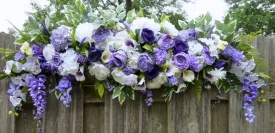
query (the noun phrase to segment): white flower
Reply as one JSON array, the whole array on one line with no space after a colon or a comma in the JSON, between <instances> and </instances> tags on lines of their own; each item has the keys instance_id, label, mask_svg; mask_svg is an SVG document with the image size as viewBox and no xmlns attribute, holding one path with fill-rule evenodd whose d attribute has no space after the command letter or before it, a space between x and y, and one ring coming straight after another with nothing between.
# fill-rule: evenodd
<instances>
[{"instance_id":1,"label":"white flower","mask_svg":"<svg viewBox=\"0 0 275 133\"><path fill-rule=\"evenodd\" d=\"M4 69L5 74L9 75L10 74L15 61L11 60L10 60L6 62L5 71Z\"/></svg>"},{"instance_id":2,"label":"white flower","mask_svg":"<svg viewBox=\"0 0 275 133\"><path fill-rule=\"evenodd\" d=\"M253 58L245 62L241 62L241 65L245 72L251 72L253 69L254 71L254 69L256 65Z\"/></svg>"},{"instance_id":3,"label":"white flower","mask_svg":"<svg viewBox=\"0 0 275 133\"><path fill-rule=\"evenodd\" d=\"M169 66L166 70L166 74L168 77L173 76L175 76L179 78L181 75L182 71L177 67L170 62L172 61L170 61L168 62Z\"/></svg>"},{"instance_id":4,"label":"white flower","mask_svg":"<svg viewBox=\"0 0 275 133\"><path fill-rule=\"evenodd\" d=\"M187 82L191 82L195 79L195 75L193 71L189 70L185 70L184 72L183 70L183 77L182 75L183 80Z\"/></svg>"},{"instance_id":5,"label":"white flower","mask_svg":"<svg viewBox=\"0 0 275 133\"><path fill-rule=\"evenodd\" d=\"M150 81L147 82L146 85L148 89L157 89L161 87L161 86L167 82L167 77L165 73L161 72L158 76Z\"/></svg>"},{"instance_id":6,"label":"white flower","mask_svg":"<svg viewBox=\"0 0 275 133\"><path fill-rule=\"evenodd\" d=\"M47 44L43 50L43 55L48 62L50 61L55 54L56 53L53 45L52 44L48 44L48 46Z\"/></svg>"},{"instance_id":7,"label":"white flower","mask_svg":"<svg viewBox=\"0 0 275 133\"><path fill-rule=\"evenodd\" d=\"M133 86L137 84L137 78L138 76L133 74L127 75L123 73L124 72L117 68L113 70L111 74L115 81L121 84L122 85L124 85Z\"/></svg>"},{"instance_id":8,"label":"white flower","mask_svg":"<svg viewBox=\"0 0 275 133\"><path fill-rule=\"evenodd\" d=\"M15 85L24 86L25 86L25 81L24 83L21 76L12 76L14 77L10 77L13 84L14 83Z\"/></svg>"},{"instance_id":9,"label":"white flower","mask_svg":"<svg viewBox=\"0 0 275 133\"><path fill-rule=\"evenodd\" d=\"M133 89L136 90L145 90L146 89L146 85L145 80L143 77L138 83L139 84L135 85Z\"/></svg>"},{"instance_id":10,"label":"white flower","mask_svg":"<svg viewBox=\"0 0 275 133\"><path fill-rule=\"evenodd\" d=\"M92 63L92 65L88 67L90 75L95 76L95 78L101 81L107 79L107 78L110 74L110 70L105 66L103 64L97 63Z\"/></svg>"},{"instance_id":11,"label":"white flower","mask_svg":"<svg viewBox=\"0 0 275 133\"><path fill-rule=\"evenodd\" d=\"M138 59L140 55L140 53L135 51L129 51L127 52L126 53L128 58L127 61L127 66L128 66L134 69L137 69L137 65Z\"/></svg>"},{"instance_id":12,"label":"white flower","mask_svg":"<svg viewBox=\"0 0 275 133\"><path fill-rule=\"evenodd\" d=\"M219 80L224 79L225 79L226 73L227 72L222 69L224 68L217 69L216 67L215 69L207 73L210 75L207 75L204 77L212 83L217 83Z\"/></svg>"},{"instance_id":13,"label":"white flower","mask_svg":"<svg viewBox=\"0 0 275 133\"><path fill-rule=\"evenodd\" d=\"M218 55L220 51L219 50L217 46L218 43L215 42L215 40L204 38L200 38L199 40L204 43L209 47L210 55L215 57L218 58L220 57Z\"/></svg>"},{"instance_id":14,"label":"white flower","mask_svg":"<svg viewBox=\"0 0 275 133\"><path fill-rule=\"evenodd\" d=\"M19 105L21 103L22 99L20 98L15 97L17 96L10 96L9 99L13 106L15 107Z\"/></svg>"},{"instance_id":15,"label":"white flower","mask_svg":"<svg viewBox=\"0 0 275 133\"><path fill-rule=\"evenodd\" d=\"M27 61L23 66L23 70L30 72L33 74L37 75L38 74L41 72L40 64L37 58L33 57L29 57L31 56L27 57Z\"/></svg>"},{"instance_id":16,"label":"white flower","mask_svg":"<svg viewBox=\"0 0 275 133\"><path fill-rule=\"evenodd\" d=\"M77 81L85 81L84 68L84 66L81 66L79 70L75 75L75 77Z\"/></svg>"},{"instance_id":17,"label":"white flower","mask_svg":"<svg viewBox=\"0 0 275 133\"><path fill-rule=\"evenodd\" d=\"M179 32L173 24L168 21L164 21L162 24L162 29L164 33L169 34L173 36L177 36L179 33Z\"/></svg>"},{"instance_id":18,"label":"white flower","mask_svg":"<svg viewBox=\"0 0 275 133\"><path fill-rule=\"evenodd\" d=\"M24 42L20 49L21 52L26 54L30 56L33 54L32 48L30 47L29 43L25 42Z\"/></svg>"},{"instance_id":19,"label":"white flower","mask_svg":"<svg viewBox=\"0 0 275 133\"><path fill-rule=\"evenodd\" d=\"M110 51L105 49L103 53L102 54L101 59L103 63L108 63L109 62L112 55L112 53Z\"/></svg>"},{"instance_id":20,"label":"white flower","mask_svg":"<svg viewBox=\"0 0 275 133\"><path fill-rule=\"evenodd\" d=\"M131 25L131 28L134 33L136 29L138 29L142 30L143 28L147 28L151 30L156 34L160 31L160 24L159 24L153 21L155 20L147 18L144 17L140 17L142 18L138 18L133 21Z\"/></svg>"},{"instance_id":21,"label":"white flower","mask_svg":"<svg viewBox=\"0 0 275 133\"><path fill-rule=\"evenodd\" d=\"M211 34L211 37L213 41L214 39L216 46L217 44L217 48L221 50L224 50L228 44L228 42L221 40L220 41L220 36L219 36L216 34Z\"/></svg>"},{"instance_id":22,"label":"white flower","mask_svg":"<svg viewBox=\"0 0 275 133\"><path fill-rule=\"evenodd\" d=\"M26 93L22 93L21 90L17 90L13 92L13 96L14 96L18 98L18 97L22 99L24 101L26 101Z\"/></svg>"},{"instance_id":23,"label":"white flower","mask_svg":"<svg viewBox=\"0 0 275 133\"><path fill-rule=\"evenodd\" d=\"M61 53L60 55L62 60L63 60L62 64L60 65L58 69L61 75L67 75L71 74L74 75L78 72L79 68L79 63L77 63L77 53L72 49L68 49L65 53Z\"/></svg>"},{"instance_id":24,"label":"white flower","mask_svg":"<svg viewBox=\"0 0 275 133\"><path fill-rule=\"evenodd\" d=\"M231 66L231 68L229 72L234 74L238 77L243 77L245 74L246 73L242 70L245 68L243 68L237 63L233 63Z\"/></svg>"},{"instance_id":25,"label":"white flower","mask_svg":"<svg viewBox=\"0 0 275 133\"><path fill-rule=\"evenodd\" d=\"M15 62L14 65L15 67L11 70L16 73L20 73L22 70L22 63L18 62Z\"/></svg>"},{"instance_id":26,"label":"white flower","mask_svg":"<svg viewBox=\"0 0 275 133\"><path fill-rule=\"evenodd\" d=\"M84 43L87 42L93 42L92 36L94 33L94 31L100 27L100 25L95 23L82 23L78 25L75 31L75 39L79 42L80 42L85 38L86 38L84 42Z\"/></svg>"},{"instance_id":27,"label":"white flower","mask_svg":"<svg viewBox=\"0 0 275 133\"><path fill-rule=\"evenodd\" d=\"M203 51L203 46L201 44L194 40L190 40L192 41L188 41L189 48L188 52L189 54L193 54L196 55L197 53L201 53L202 49Z\"/></svg>"}]
</instances>

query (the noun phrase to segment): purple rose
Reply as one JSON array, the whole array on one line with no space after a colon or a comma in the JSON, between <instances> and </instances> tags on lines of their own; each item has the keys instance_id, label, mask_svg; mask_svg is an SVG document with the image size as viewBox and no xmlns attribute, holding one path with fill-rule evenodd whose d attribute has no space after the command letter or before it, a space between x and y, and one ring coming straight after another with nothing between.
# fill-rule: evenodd
<instances>
[{"instance_id":1,"label":"purple rose","mask_svg":"<svg viewBox=\"0 0 275 133\"><path fill-rule=\"evenodd\" d=\"M159 65L164 64L167 58L168 54L165 50L160 50L155 54L156 64Z\"/></svg>"},{"instance_id":2,"label":"purple rose","mask_svg":"<svg viewBox=\"0 0 275 133\"><path fill-rule=\"evenodd\" d=\"M114 53L113 53L111 58L113 65L115 65L117 67L124 68L126 64L127 58L126 54L124 54L126 53L122 51L118 51Z\"/></svg>"},{"instance_id":3,"label":"purple rose","mask_svg":"<svg viewBox=\"0 0 275 133\"><path fill-rule=\"evenodd\" d=\"M19 52L17 52L14 57L14 59L15 61L22 60L26 57L25 56L23 53Z\"/></svg>"},{"instance_id":4,"label":"purple rose","mask_svg":"<svg viewBox=\"0 0 275 133\"><path fill-rule=\"evenodd\" d=\"M152 68L147 71L145 71L145 73L146 77L150 80L153 79L159 75L160 71L160 67L158 65L154 65Z\"/></svg>"},{"instance_id":5,"label":"purple rose","mask_svg":"<svg viewBox=\"0 0 275 133\"><path fill-rule=\"evenodd\" d=\"M36 45L32 45L32 49L34 57L35 56L42 56L43 54L43 49Z\"/></svg>"},{"instance_id":6,"label":"purple rose","mask_svg":"<svg viewBox=\"0 0 275 133\"><path fill-rule=\"evenodd\" d=\"M129 67L125 67L123 70L123 73L127 75L133 74L135 70L134 69Z\"/></svg>"},{"instance_id":7,"label":"purple rose","mask_svg":"<svg viewBox=\"0 0 275 133\"><path fill-rule=\"evenodd\" d=\"M141 54L138 59L137 66L140 70L140 71L144 72L147 71L152 68L155 62L154 63L154 58L150 55L147 53L143 53L145 54Z\"/></svg>"},{"instance_id":8,"label":"purple rose","mask_svg":"<svg viewBox=\"0 0 275 133\"><path fill-rule=\"evenodd\" d=\"M141 34L141 36L144 42L147 43L153 43L155 40L154 32L152 30L145 28L143 28Z\"/></svg>"},{"instance_id":9,"label":"purple rose","mask_svg":"<svg viewBox=\"0 0 275 133\"><path fill-rule=\"evenodd\" d=\"M189 68L189 55L185 53L181 52L182 53L179 53L173 56L173 61L174 63L179 69L184 70L185 70Z\"/></svg>"},{"instance_id":10,"label":"purple rose","mask_svg":"<svg viewBox=\"0 0 275 133\"><path fill-rule=\"evenodd\" d=\"M215 61L215 57L213 57L210 55L210 51L209 48L210 47L204 46L202 52L201 50L201 54L204 58L204 63L207 65L212 65Z\"/></svg>"},{"instance_id":11,"label":"purple rose","mask_svg":"<svg viewBox=\"0 0 275 133\"><path fill-rule=\"evenodd\" d=\"M157 43L160 49L165 50L167 50L173 47L174 47L175 43L175 42L170 35L166 34L165 34L161 35L161 36Z\"/></svg>"},{"instance_id":12,"label":"purple rose","mask_svg":"<svg viewBox=\"0 0 275 133\"><path fill-rule=\"evenodd\" d=\"M93 39L96 41L94 42L100 43L98 42L103 42L110 34L109 30L105 28L100 28L96 30L93 36Z\"/></svg>"},{"instance_id":13,"label":"purple rose","mask_svg":"<svg viewBox=\"0 0 275 133\"><path fill-rule=\"evenodd\" d=\"M93 62L95 62L101 59L101 56L103 51L94 47L90 47L88 51L88 61Z\"/></svg>"},{"instance_id":14,"label":"purple rose","mask_svg":"<svg viewBox=\"0 0 275 133\"><path fill-rule=\"evenodd\" d=\"M225 68L227 65L227 61L223 60L220 60L216 62L213 64L213 67L218 69L223 68Z\"/></svg>"},{"instance_id":15,"label":"purple rose","mask_svg":"<svg viewBox=\"0 0 275 133\"><path fill-rule=\"evenodd\" d=\"M187 42L185 42L181 40L176 39L175 42L175 44L172 50L173 50L173 54L175 54L188 51L189 50L189 46L188 46Z\"/></svg>"},{"instance_id":16,"label":"purple rose","mask_svg":"<svg viewBox=\"0 0 275 133\"><path fill-rule=\"evenodd\" d=\"M83 55L78 53L77 58L77 62L83 64L86 62L86 57Z\"/></svg>"},{"instance_id":17,"label":"purple rose","mask_svg":"<svg viewBox=\"0 0 275 133\"><path fill-rule=\"evenodd\" d=\"M193 71L198 72L203 68L203 64L201 64L199 59L194 55L190 55L189 57L189 61L190 69Z\"/></svg>"}]
</instances>

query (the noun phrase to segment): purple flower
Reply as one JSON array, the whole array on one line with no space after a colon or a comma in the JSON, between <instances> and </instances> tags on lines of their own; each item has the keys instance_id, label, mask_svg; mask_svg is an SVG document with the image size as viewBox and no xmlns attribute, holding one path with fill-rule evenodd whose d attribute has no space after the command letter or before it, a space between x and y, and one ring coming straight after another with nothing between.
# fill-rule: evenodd
<instances>
[{"instance_id":1,"label":"purple flower","mask_svg":"<svg viewBox=\"0 0 275 133\"><path fill-rule=\"evenodd\" d=\"M85 56L81 54L78 53L77 58L77 62L81 64L85 64L87 60Z\"/></svg>"},{"instance_id":2,"label":"purple flower","mask_svg":"<svg viewBox=\"0 0 275 133\"><path fill-rule=\"evenodd\" d=\"M60 65L62 62L60 54L56 53L52 58L51 60L51 64L53 67L57 67L60 66Z\"/></svg>"},{"instance_id":3,"label":"purple flower","mask_svg":"<svg viewBox=\"0 0 275 133\"><path fill-rule=\"evenodd\" d=\"M204 63L207 65L212 65L215 61L215 57L212 57L210 54L210 52L209 47L205 46L204 46L202 51L201 54L204 58Z\"/></svg>"},{"instance_id":4,"label":"purple flower","mask_svg":"<svg viewBox=\"0 0 275 133\"><path fill-rule=\"evenodd\" d=\"M145 73L146 77L150 80L153 79L159 75L160 71L160 67L158 65L154 65L152 68L147 71L145 71Z\"/></svg>"},{"instance_id":5,"label":"purple flower","mask_svg":"<svg viewBox=\"0 0 275 133\"><path fill-rule=\"evenodd\" d=\"M166 34L162 34L160 37L160 38L157 43L160 49L165 50L167 50L173 47L174 47L175 43L175 42L170 35Z\"/></svg>"},{"instance_id":6,"label":"purple flower","mask_svg":"<svg viewBox=\"0 0 275 133\"><path fill-rule=\"evenodd\" d=\"M179 53L173 56L173 58L172 58L174 63L179 69L184 70L188 69L189 67L189 55L185 53L181 52L182 53Z\"/></svg>"},{"instance_id":7,"label":"purple flower","mask_svg":"<svg viewBox=\"0 0 275 133\"><path fill-rule=\"evenodd\" d=\"M105 80L105 82L107 86L108 91L111 92L115 89L115 86L110 83L109 80Z\"/></svg>"},{"instance_id":8,"label":"purple flower","mask_svg":"<svg viewBox=\"0 0 275 133\"><path fill-rule=\"evenodd\" d=\"M145 100L144 100L146 104L148 107L151 106L152 106L153 100L152 96L153 98L153 94L151 90L142 90L141 93L146 96Z\"/></svg>"},{"instance_id":9,"label":"purple flower","mask_svg":"<svg viewBox=\"0 0 275 133\"><path fill-rule=\"evenodd\" d=\"M15 85L13 82L10 82L9 85L10 87L7 92L9 95L13 95L13 92L20 89L20 86Z\"/></svg>"},{"instance_id":10,"label":"purple flower","mask_svg":"<svg viewBox=\"0 0 275 133\"><path fill-rule=\"evenodd\" d=\"M134 69L129 67L125 67L123 70L123 73L127 75L133 74L134 73Z\"/></svg>"},{"instance_id":11,"label":"purple flower","mask_svg":"<svg viewBox=\"0 0 275 133\"><path fill-rule=\"evenodd\" d=\"M244 58L243 52L241 52L229 45L225 48L226 49L222 51L222 55L223 55L228 58L231 58L233 62L235 62L239 63L244 60L245 56Z\"/></svg>"},{"instance_id":12,"label":"purple flower","mask_svg":"<svg viewBox=\"0 0 275 133\"><path fill-rule=\"evenodd\" d=\"M88 51L88 61L93 62L95 62L101 59L101 56L103 51L94 47L90 47Z\"/></svg>"},{"instance_id":13,"label":"purple flower","mask_svg":"<svg viewBox=\"0 0 275 133\"><path fill-rule=\"evenodd\" d=\"M167 78L168 80L167 79L168 83L168 84L173 85L177 85L179 81L179 79L178 78L174 76L171 76Z\"/></svg>"},{"instance_id":14,"label":"purple flower","mask_svg":"<svg viewBox=\"0 0 275 133\"><path fill-rule=\"evenodd\" d=\"M66 91L66 89L70 87L71 85L71 83L69 79L65 78L64 78L60 80L58 86L56 88L62 93Z\"/></svg>"},{"instance_id":15,"label":"purple flower","mask_svg":"<svg viewBox=\"0 0 275 133\"><path fill-rule=\"evenodd\" d=\"M168 53L164 50L158 50L157 53L155 53L156 64L159 65L164 64L168 56Z\"/></svg>"},{"instance_id":16,"label":"purple flower","mask_svg":"<svg viewBox=\"0 0 275 133\"><path fill-rule=\"evenodd\" d=\"M144 53L140 55L138 59L137 66L140 70L140 71L144 72L147 71L152 68L154 64L155 64L154 59L152 56L147 53Z\"/></svg>"},{"instance_id":17,"label":"purple flower","mask_svg":"<svg viewBox=\"0 0 275 133\"><path fill-rule=\"evenodd\" d=\"M173 54L175 54L188 51L189 50L189 46L188 46L187 42L185 42L181 40L176 39L175 42L175 46L173 48Z\"/></svg>"},{"instance_id":18,"label":"purple flower","mask_svg":"<svg viewBox=\"0 0 275 133\"><path fill-rule=\"evenodd\" d=\"M118 52L113 53L111 59L113 64L117 67L124 68L126 64L127 60L127 56L126 56L125 52L121 51L116 51Z\"/></svg>"},{"instance_id":19,"label":"purple flower","mask_svg":"<svg viewBox=\"0 0 275 133\"><path fill-rule=\"evenodd\" d=\"M104 41L110 34L109 30L105 28L100 28L96 30L93 36L93 38L95 41L95 42L99 43Z\"/></svg>"},{"instance_id":20,"label":"purple flower","mask_svg":"<svg viewBox=\"0 0 275 133\"><path fill-rule=\"evenodd\" d=\"M223 68L225 68L227 65L227 61L223 60L220 60L216 62L213 64L213 67L218 69Z\"/></svg>"},{"instance_id":21,"label":"purple flower","mask_svg":"<svg viewBox=\"0 0 275 133\"><path fill-rule=\"evenodd\" d=\"M155 40L154 32L152 30L145 28L143 28L141 34L141 36L144 42L147 43L153 43Z\"/></svg>"},{"instance_id":22,"label":"purple flower","mask_svg":"<svg viewBox=\"0 0 275 133\"><path fill-rule=\"evenodd\" d=\"M23 53L19 52L17 52L14 57L14 59L15 61L22 60L26 57L25 56Z\"/></svg>"},{"instance_id":23,"label":"purple flower","mask_svg":"<svg viewBox=\"0 0 275 133\"><path fill-rule=\"evenodd\" d=\"M203 68L203 64L201 64L199 59L194 55L190 55L189 60L190 69L193 71L198 72Z\"/></svg>"},{"instance_id":24,"label":"purple flower","mask_svg":"<svg viewBox=\"0 0 275 133\"><path fill-rule=\"evenodd\" d=\"M128 40L125 42L126 46L130 47L134 47L135 46L133 41L129 40Z\"/></svg>"},{"instance_id":25,"label":"purple flower","mask_svg":"<svg viewBox=\"0 0 275 133\"><path fill-rule=\"evenodd\" d=\"M70 92L72 89L72 84L69 77L65 76L67 77L63 77L59 82L58 86L56 87L62 95L61 95L60 99L66 107L67 107L71 106L69 105L72 99L70 93Z\"/></svg>"},{"instance_id":26,"label":"purple flower","mask_svg":"<svg viewBox=\"0 0 275 133\"><path fill-rule=\"evenodd\" d=\"M199 38L199 34L194 30L196 29L191 29L187 30L183 30L179 32L179 36L176 38L182 40L184 42L188 41L190 39L195 39Z\"/></svg>"},{"instance_id":27,"label":"purple flower","mask_svg":"<svg viewBox=\"0 0 275 133\"><path fill-rule=\"evenodd\" d=\"M34 57L35 56L42 56L43 54L43 49L36 45L32 45L32 49Z\"/></svg>"},{"instance_id":28,"label":"purple flower","mask_svg":"<svg viewBox=\"0 0 275 133\"><path fill-rule=\"evenodd\" d=\"M53 44L55 49L57 52L65 50L67 47L71 45L71 36L69 32L70 32L70 29L64 26L60 26L62 27L58 27L58 28L53 30L51 34L50 41L51 39L51 44Z\"/></svg>"}]
</instances>

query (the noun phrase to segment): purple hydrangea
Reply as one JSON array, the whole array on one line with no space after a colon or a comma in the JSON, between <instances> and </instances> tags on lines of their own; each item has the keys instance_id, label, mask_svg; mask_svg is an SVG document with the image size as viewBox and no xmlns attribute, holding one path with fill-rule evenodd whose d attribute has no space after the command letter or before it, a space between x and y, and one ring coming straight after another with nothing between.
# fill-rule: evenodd
<instances>
[{"instance_id":1,"label":"purple hydrangea","mask_svg":"<svg viewBox=\"0 0 275 133\"><path fill-rule=\"evenodd\" d=\"M168 84L173 85L177 85L179 82L179 78L175 77L176 76L171 76L167 78Z\"/></svg>"},{"instance_id":2,"label":"purple hydrangea","mask_svg":"<svg viewBox=\"0 0 275 133\"><path fill-rule=\"evenodd\" d=\"M147 71L152 68L155 63L154 59L155 58L147 53L144 53L140 55L138 59L137 66L140 70L140 71L144 72Z\"/></svg>"},{"instance_id":3,"label":"purple hydrangea","mask_svg":"<svg viewBox=\"0 0 275 133\"><path fill-rule=\"evenodd\" d=\"M100 60L102 55L102 53L103 51L94 47L90 47L88 51L88 61L92 62L96 62Z\"/></svg>"},{"instance_id":4,"label":"purple hydrangea","mask_svg":"<svg viewBox=\"0 0 275 133\"><path fill-rule=\"evenodd\" d=\"M204 63L207 65L211 65L215 62L216 58L212 56L211 56L209 48L210 47L204 46L202 52L201 50L201 54L204 58Z\"/></svg>"},{"instance_id":5,"label":"purple hydrangea","mask_svg":"<svg viewBox=\"0 0 275 133\"><path fill-rule=\"evenodd\" d=\"M93 36L92 36L95 41L95 42L99 43L104 41L110 34L110 31L108 29L104 28L100 28L96 30Z\"/></svg>"},{"instance_id":6,"label":"purple hydrangea","mask_svg":"<svg viewBox=\"0 0 275 133\"><path fill-rule=\"evenodd\" d=\"M154 32L151 30L147 28L143 28L141 32L141 37L145 43L153 43L155 40Z\"/></svg>"},{"instance_id":7,"label":"purple hydrangea","mask_svg":"<svg viewBox=\"0 0 275 133\"><path fill-rule=\"evenodd\" d=\"M43 49L40 47L36 45L32 45L32 49L34 57L35 56L42 56L43 54Z\"/></svg>"},{"instance_id":8,"label":"purple hydrangea","mask_svg":"<svg viewBox=\"0 0 275 133\"><path fill-rule=\"evenodd\" d=\"M154 54L155 56L156 64L159 65L164 64L168 56L168 53L164 50L159 50Z\"/></svg>"},{"instance_id":9,"label":"purple hydrangea","mask_svg":"<svg viewBox=\"0 0 275 133\"><path fill-rule=\"evenodd\" d=\"M172 50L173 50L173 54L175 54L183 52L187 52L189 50L189 46L188 46L187 42L185 42L181 40L176 39L175 42L175 44Z\"/></svg>"},{"instance_id":10,"label":"purple hydrangea","mask_svg":"<svg viewBox=\"0 0 275 133\"><path fill-rule=\"evenodd\" d=\"M129 75L134 73L134 69L130 67L126 67L123 69L123 73L127 75Z\"/></svg>"},{"instance_id":11,"label":"purple hydrangea","mask_svg":"<svg viewBox=\"0 0 275 133\"><path fill-rule=\"evenodd\" d=\"M190 29L188 30L183 30L179 32L179 36L177 38L185 42L189 40L190 38L190 40L199 38L199 34L194 30L196 29Z\"/></svg>"},{"instance_id":12,"label":"purple hydrangea","mask_svg":"<svg viewBox=\"0 0 275 133\"><path fill-rule=\"evenodd\" d=\"M192 71L198 72L202 70L203 66L203 64L201 64L199 59L194 55L190 55L189 60L189 66Z\"/></svg>"},{"instance_id":13,"label":"purple hydrangea","mask_svg":"<svg viewBox=\"0 0 275 133\"><path fill-rule=\"evenodd\" d=\"M111 57L111 60L114 66L115 65L117 67L124 68L126 64L127 60L127 57L125 52L121 51L116 51L118 52L113 53Z\"/></svg>"},{"instance_id":14,"label":"purple hydrangea","mask_svg":"<svg viewBox=\"0 0 275 133\"><path fill-rule=\"evenodd\" d=\"M173 56L173 59L172 57L175 67L176 65L179 69L184 70L188 69L189 67L189 55L185 53L181 52L182 53L179 53Z\"/></svg>"},{"instance_id":15,"label":"purple hydrangea","mask_svg":"<svg viewBox=\"0 0 275 133\"><path fill-rule=\"evenodd\" d=\"M222 55L228 58L231 58L233 62L235 62L239 63L243 61L245 57L244 58L243 52L241 52L234 48L230 45L229 45L222 51Z\"/></svg>"},{"instance_id":16,"label":"purple hydrangea","mask_svg":"<svg viewBox=\"0 0 275 133\"><path fill-rule=\"evenodd\" d=\"M64 26L62 26L58 27L59 28L53 30L51 34L50 41L51 39L51 44L53 44L55 49L57 52L65 50L69 46L71 45L71 37L70 30L69 28Z\"/></svg>"},{"instance_id":17,"label":"purple hydrangea","mask_svg":"<svg viewBox=\"0 0 275 133\"><path fill-rule=\"evenodd\" d=\"M46 85L45 87L46 80L46 76L44 75L38 75L38 76L36 79L34 76L30 75L28 75L26 79L26 82L29 89L30 95L34 103L34 105L36 108L35 112L35 116L34 119L39 120L42 118L45 111L46 101Z\"/></svg>"},{"instance_id":18,"label":"purple hydrangea","mask_svg":"<svg viewBox=\"0 0 275 133\"><path fill-rule=\"evenodd\" d=\"M67 77L63 77L59 82L58 86L56 87L59 92L63 94L61 95L60 99L66 107L70 107L70 105L69 105L72 99L70 93L72 89L72 84L69 78Z\"/></svg>"},{"instance_id":19,"label":"purple hydrangea","mask_svg":"<svg viewBox=\"0 0 275 133\"><path fill-rule=\"evenodd\" d=\"M170 35L166 34L162 34L160 37L160 38L157 43L160 49L165 50L171 49L173 46L174 48L175 42Z\"/></svg>"},{"instance_id":20,"label":"purple hydrangea","mask_svg":"<svg viewBox=\"0 0 275 133\"><path fill-rule=\"evenodd\" d=\"M25 59L25 55L23 53L19 52L17 52L14 57L15 62L16 61Z\"/></svg>"},{"instance_id":21,"label":"purple hydrangea","mask_svg":"<svg viewBox=\"0 0 275 133\"><path fill-rule=\"evenodd\" d=\"M160 71L160 67L158 65L154 65L152 68L146 71L145 72L146 77L150 80L153 79L159 75Z\"/></svg>"}]
</instances>

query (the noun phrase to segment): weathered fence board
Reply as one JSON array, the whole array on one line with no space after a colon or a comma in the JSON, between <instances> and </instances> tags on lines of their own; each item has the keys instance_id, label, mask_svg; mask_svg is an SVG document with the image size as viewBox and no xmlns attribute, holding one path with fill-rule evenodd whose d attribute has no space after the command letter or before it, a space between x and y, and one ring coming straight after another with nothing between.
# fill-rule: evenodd
<instances>
[{"instance_id":1,"label":"weathered fence board","mask_svg":"<svg viewBox=\"0 0 275 133\"><path fill-rule=\"evenodd\" d=\"M193 90L189 88L186 92L174 96L170 103L165 103L159 91L153 91L154 95L154 101L153 106L149 107L145 106L143 95L136 93L136 101L128 100L121 106L117 100L112 100L110 93L106 92L103 100L99 99L93 91L93 86L88 82L84 89L79 88L75 85L72 93L73 100L70 108L66 108L61 102L57 100L54 94L48 94L47 99L47 109L42 124L42 129L43 133L275 133L275 90L274 85L267 85L265 88L266 90L264 95L268 102L255 104L255 113L257 117L253 124L248 124L245 120L242 109L243 97L242 93L231 93L223 97L220 103L216 104L216 93L204 91L200 101L197 101ZM0 82L1 89L0 92L0 133L36 133L36 122L32 118L32 113L33 107L30 103L24 106L22 114L17 118L12 115L8 115L8 111L12 109L8 99L7 92L9 81L5 80ZM257 36L254 45L260 53L260 56L265 59L270 69L262 69L275 79L275 37L271 37ZM0 47L11 48L16 49L13 44L14 38L4 33L0 33ZM5 66L4 61L0 62L0 70ZM274 84L275 80L269 80L269 83Z\"/></svg>"}]
</instances>

